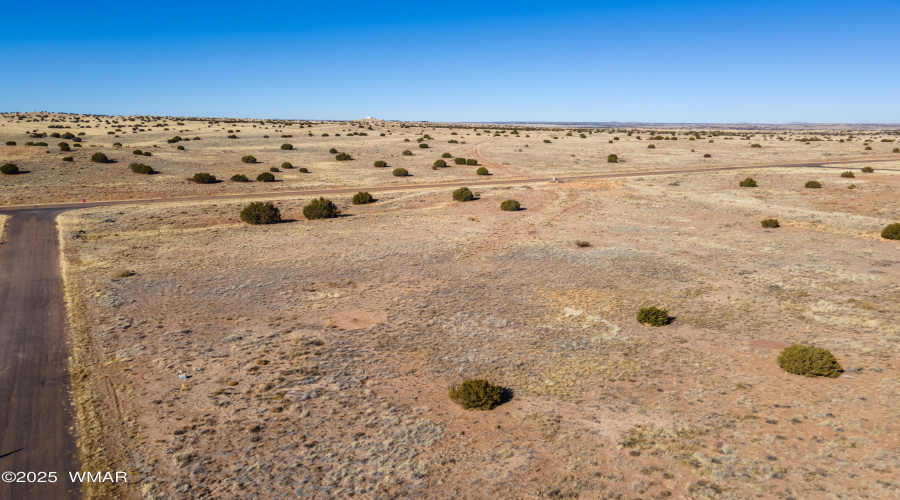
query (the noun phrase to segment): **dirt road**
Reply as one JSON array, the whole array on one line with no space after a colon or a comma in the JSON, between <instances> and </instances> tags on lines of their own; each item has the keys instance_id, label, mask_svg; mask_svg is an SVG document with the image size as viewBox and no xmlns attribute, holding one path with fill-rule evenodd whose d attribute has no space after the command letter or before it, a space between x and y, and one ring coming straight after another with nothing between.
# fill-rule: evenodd
<instances>
[{"instance_id":1,"label":"dirt road","mask_svg":"<svg viewBox=\"0 0 900 500\"><path fill-rule=\"evenodd\" d=\"M62 210L46 209L18 211L8 222L5 241L0 247L0 396L0 472L57 472L57 479L55 483L0 482L0 498L17 499L35 499L78 498L79 485L70 484L68 473L79 470L75 457L76 449L70 430L72 416L68 393L66 322L55 218Z\"/></svg>"},{"instance_id":2,"label":"dirt road","mask_svg":"<svg viewBox=\"0 0 900 500\"><path fill-rule=\"evenodd\" d=\"M31 499L78 498L78 489L69 482L68 472L79 470L74 442L70 430L73 424L70 399L68 393L66 318L59 261L58 240L55 219L59 213L73 209L112 205L240 199L279 198L289 196L322 196L353 193L362 190L377 192L445 188L544 183L550 179L529 177L525 178L397 186L342 188L270 193L260 193L145 200L129 200L0 208L0 213L10 214L4 243L0 247L0 398L0 471L56 471L57 483L47 484L12 483L0 482L0 498ZM562 182L601 179L775 168L823 168L846 169L838 164L873 162L877 159L825 163L821 162L588 175L558 178Z\"/></svg>"}]
</instances>

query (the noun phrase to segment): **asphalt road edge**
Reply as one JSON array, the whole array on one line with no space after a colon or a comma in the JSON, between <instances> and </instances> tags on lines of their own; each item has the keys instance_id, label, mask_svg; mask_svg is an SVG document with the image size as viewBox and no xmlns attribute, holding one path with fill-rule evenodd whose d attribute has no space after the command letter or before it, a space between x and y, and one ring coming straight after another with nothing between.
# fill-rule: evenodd
<instances>
[{"instance_id":1,"label":"asphalt road edge","mask_svg":"<svg viewBox=\"0 0 900 500\"><path fill-rule=\"evenodd\" d=\"M70 382L70 396L75 412L75 438L82 470L92 472L114 470L112 461L108 455L105 444L106 438L109 434L109 427L103 407L103 398L91 376L96 362L91 341L89 315L84 299L86 290L84 284L77 279L69 259L75 255L75 249L67 244L67 229L58 216L56 219L64 299L70 334L69 338L70 348L69 366ZM116 483L102 482L83 482L81 491L82 499L94 499L122 498Z\"/></svg>"}]
</instances>

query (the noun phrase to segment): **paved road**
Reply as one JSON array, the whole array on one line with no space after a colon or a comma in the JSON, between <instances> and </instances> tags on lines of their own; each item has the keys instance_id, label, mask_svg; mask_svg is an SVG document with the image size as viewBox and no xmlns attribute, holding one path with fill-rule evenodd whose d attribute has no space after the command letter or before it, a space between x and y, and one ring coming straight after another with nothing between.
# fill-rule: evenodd
<instances>
[{"instance_id":1,"label":"paved road","mask_svg":"<svg viewBox=\"0 0 900 500\"><path fill-rule=\"evenodd\" d=\"M78 489L69 482L68 472L78 470L74 440L69 431L73 421L68 392L66 325L55 218L61 210L55 208L17 212L7 223L5 242L0 247L0 399L0 473L7 471L57 472L57 482L49 484L9 483L0 481L0 499L41 499L78 498Z\"/></svg>"},{"instance_id":2,"label":"paved road","mask_svg":"<svg viewBox=\"0 0 900 500\"><path fill-rule=\"evenodd\" d=\"M0 208L0 212L10 215L4 244L0 245L0 399L0 471L56 471L59 477L56 484L0 483L0 499L49 499L78 497L78 488L73 488L68 481L68 472L79 470L74 442L70 432L73 422L71 405L68 394L66 324L55 219L58 214L73 209L114 205L212 200L251 199L355 193L361 189L376 192L445 188L547 183L545 176L425 184L416 184L362 188L345 188L144 200L129 200ZM633 172L560 177L560 182L676 174L683 174L769 168L847 168L815 162L789 164L744 166L645 172ZM878 161L874 159L836 162L842 164Z\"/></svg>"}]
</instances>

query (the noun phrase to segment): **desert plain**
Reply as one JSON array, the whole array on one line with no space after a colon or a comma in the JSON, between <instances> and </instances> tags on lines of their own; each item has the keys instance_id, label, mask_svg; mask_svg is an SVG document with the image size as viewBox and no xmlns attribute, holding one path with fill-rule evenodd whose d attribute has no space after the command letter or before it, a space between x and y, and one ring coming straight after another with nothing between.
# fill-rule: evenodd
<instances>
[{"instance_id":1,"label":"desert plain","mask_svg":"<svg viewBox=\"0 0 900 500\"><path fill-rule=\"evenodd\" d=\"M900 243L880 237L882 227L900 221L900 131L877 126L578 126L511 124L440 124L367 120L344 122L86 116L48 113L0 114L0 163L15 163L23 173L0 176L0 206L127 200L133 203L68 210L57 219L70 329L72 395L80 457L85 469L129 470L134 481L86 486L86 498L888 498L898 496L900 392ZM830 349L845 370L839 378L809 378L784 372L775 360L782 349L796 342ZM485 378L507 389L507 399L491 411L464 410L448 398L449 387L471 378ZM277 225L247 225L237 215L248 202L273 201L285 220ZM337 219L305 220L303 206L324 195L343 211ZM643 325L634 317L639 307L666 307L672 320L662 328ZM235 173L252 178L276 166L275 182L230 182ZM353 206L349 199L355 191L372 191L375 203ZM477 199L455 202L450 193L469 185ZM197 172L212 173L220 182L200 185L188 180ZM135 161L152 166L155 175L131 173ZM509 198L522 203L519 212L498 209ZM779 228L762 228L760 221L778 218ZM476 165L455 165L454 158L474 159ZM338 162L332 148L353 158ZM99 151L111 162L89 161ZM81 141L49 136L69 132ZM749 176L758 187L738 187ZM445 152L447 167L433 167Z\"/></svg>"}]
</instances>

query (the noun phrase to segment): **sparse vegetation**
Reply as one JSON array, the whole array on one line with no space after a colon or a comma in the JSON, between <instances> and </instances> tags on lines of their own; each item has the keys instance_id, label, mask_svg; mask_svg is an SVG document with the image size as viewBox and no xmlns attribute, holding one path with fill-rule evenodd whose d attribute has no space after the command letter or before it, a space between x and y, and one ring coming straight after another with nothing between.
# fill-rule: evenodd
<instances>
[{"instance_id":1,"label":"sparse vegetation","mask_svg":"<svg viewBox=\"0 0 900 500\"><path fill-rule=\"evenodd\" d=\"M840 364L830 351L826 349L808 345L794 344L784 349L778 357L776 362L787 372L808 377L816 377L820 376L832 378L838 378L843 371Z\"/></svg>"},{"instance_id":2,"label":"sparse vegetation","mask_svg":"<svg viewBox=\"0 0 900 500\"><path fill-rule=\"evenodd\" d=\"M516 200L509 199L501 202L500 206L501 210L506 211L518 211L521 207L520 203Z\"/></svg>"},{"instance_id":3,"label":"sparse vegetation","mask_svg":"<svg viewBox=\"0 0 900 500\"><path fill-rule=\"evenodd\" d=\"M762 220L761 224L763 228L776 228L780 227L779 224L778 220L773 218L769 218L771 219L766 219Z\"/></svg>"},{"instance_id":4,"label":"sparse vegetation","mask_svg":"<svg viewBox=\"0 0 900 500\"><path fill-rule=\"evenodd\" d=\"M471 379L465 381L458 385L451 388L449 392L450 399L458 404L466 410L472 409L490 411L501 403L504 391L501 387L494 385L483 379Z\"/></svg>"},{"instance_id":5,"label":"sparse vegetation","mask_svg":"<svg viewBox=\"0 0 900 500\"><path fill-rule=\"evenodd\" d=\"M349 161L353 159L349 154L343 152L336 154L335 159L337 161Z\"/></svg>"},{"instance_id":6,"label":"sparse vegetation","mask_svg":"<svg viewBox=\"0 0 900 500\"><path fill-rule=\"evenodd\" d=\"M753 178L749 177L747 177L747 178L739 182L739 186L742 187L757 187L757 183Z\"/></svg>"},{"instance_id":7,"label":"sparse vegetation","mask_svg":"<svg viewBox=\"0 0 900 500\"><path fill-rule=\"evenodd\" d=\"M865 167L864 167L860 170L864 173L873 173L874 171L873 167L867 166Z\"/></svg>"},{"instance_id":8,"label":"sparse vegetation","mask_svg":"<svg viewBox=\"0 0 900 500\"><path fill-rule=\"evenodd\" d=\"M855 178L855 174L851 171L846 171L841 173L841 177L844 178Z\"/></svg>"},{"instance_id":9,"label":"sparse vegetation","mask_svg":"<svg viewBox=\"0 0 900 500\"><path fill-rule=\"evenodd\" d=\"M313 200L303 208L304 217L309 220L313 220L338 217L341 213L337 206L330 200L321 197Z\"/></svg>"},{"instance_id":10,"label":"sparse vegetation","mask_svg":"<svg viewBox=\"0 0 900 500\"><path fill-rule=\"evenodd\" d=\"M474 200L474 195L471 190L467 187L463 187L453 190L452 197L455 201L464 202Z\"/></svg>"},{"instance_id":11,"label":"sparse vegetation","mask_svg":"<svg viewBox=\"0 0 900 500\"><path fill-rule=\"evenodd\" d=\"M637 316L637 321L640 323L651 326L660 327L665 325L669 322L668 309L661 309L654 306L639 309Z\"/></svg>"},{"instance_id":12,"label":"sparse vegetation","mask_svg":"<svg viewBox=\"0 0 900 500\"><path fill-rule=\"evenodd\" d=\"M881 233L881 236L886 239L893 240L900 240L900 223L894 223L888 225L884 227Z\"/></svg>"},{"instance_id":13,"label":"sparse vegetation","mask_svg":"<svg viewBox=\"0 0 900 500\"><path fill-rule=\"evenodd\" d=\"M251 225L272 224L281 222L281 217L280 210L273 204L269 202L252 202L241 210L240 215L241 220Z\"/></svg>"},{"instance_id":14,"label":"sparse vegetation","mask_svg":"<svg viewBox=\"0 0 900 500\"><path fill-rule=\"evenodd\" d=\"M357 205L368 204L373 202L373 198L370 193L366 192L357 192L352 198L352 204Z\"/></svg>"}]
</instances>

